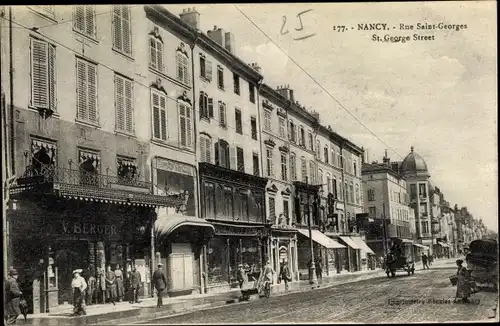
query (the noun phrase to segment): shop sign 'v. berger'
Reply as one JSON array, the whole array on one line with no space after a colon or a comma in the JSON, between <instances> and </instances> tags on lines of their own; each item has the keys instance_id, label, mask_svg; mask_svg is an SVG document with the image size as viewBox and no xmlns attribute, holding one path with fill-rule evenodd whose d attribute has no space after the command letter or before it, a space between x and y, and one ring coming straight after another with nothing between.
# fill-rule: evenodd
<instances>
[{"instance_id":1,"label":"shop sign 'v. berger'","mask_svg":"<svg viewBox=\"0 0 500 326\"><path fill-rule=\"evenodd\" d=\"M118 235L116 226L107 224L105 225L98 225L91 223L72 223L65 221L62 224L62 230L64 234L70 234L93 235L116 236Z\"/></svg>"}]
</instances>

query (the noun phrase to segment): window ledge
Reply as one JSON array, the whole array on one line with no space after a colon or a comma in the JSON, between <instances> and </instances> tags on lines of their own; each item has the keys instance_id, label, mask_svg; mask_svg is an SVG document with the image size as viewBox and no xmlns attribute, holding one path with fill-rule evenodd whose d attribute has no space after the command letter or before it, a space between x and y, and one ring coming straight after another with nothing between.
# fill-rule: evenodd
<instances>
[{"instance_id":1,"label":"window ledge","mask_svg":"<svg viewBox=\"0 0 500 326\"><path fill-rule=\"evenodd\" d=\"M130 138L137 138L135 134L136 133L131 133L120 130L115 129L115 134L123 136Z\"/></svg>"},{"instance_id":2,"label":"window ledge","mask_svg":"<svg viewBox=\"0 0 500 326\"><path fill-rule=\"evenodd\" d=\"M96 44L99 44L99 42L96 37L96 35L91 36L73 27L73 33L74 31L77 36L80 36Z\"/></svg>"},{"instance_id":3,"label":"window ledge","mask_svg":"<svg viewBox=\"0 0 500 326\"><path fill-rule=\"evenodd\" d=\"M182 86L186 88L191 89L191 87L188 83L187 85L182 79L181 81L178 77L174 79L178 82L176 83L178 83Z\"/></svg>"},{"instance_id":4,"label":"window ledge","mask_svg":"<svg viewBox=\"0 0 500 326\"><path fill-rule=\"evenodd\" d=\"M219 85L218 84L218 89L221 91L225 92L225 91L224 87L222 87Z\"/></svg>"},{"instance_id":5,"label":"window ledge","mask_svg":"<svg viewBox=\"0 0 500 326\"><path fill-rule=\"evenodd\" d=\"M185 151L185 152L194 153L194 148L185 147L185 146L169 144L168 141L154 138L151 138L151 143L162 147L168 148Z\"/></svg>"},{"instance_id":6,"label":"window ledge","mask_svg":"<svg viewBox=\"0 0 500 326\"><path fill-rule=\"evenodd\" d=\"M29 6L29 9L42 17L51 21L54 23L58 23L58 22L55 17L55 13L49 13L41 8L39 8L35 5L33 6Z\"/></svg>"},{"instance_id":7,"label":"window ledge","mask_svg":"<svg viewBox=\"0 0 500 326\"><path fill-rule=\"evenodd\" d=\"M209 117L204 117L204 116L200 118L200 121L203 121L207 123L210 123L211 121Z\"/></svg>"},{"instance_id":8,"label":"window ledge","mask_svg":"<svg viewBox=\"0 0 500 326\"><path fill-rule=\"evenodd\" d=\"M228 129L227 125L223 124L225 125L219 124L219 127L222 129L227 130Z\"/></svg>"},{"instance_id":9,"label":"window ledge","mask_svg":"<svg viewBox=\"0 0 500 326\"><path fill-rule=\"evenodd\" d=\"M28 107L29 110L38 114L39 114L39 110L37 108L30 105ZM51 116L51 117L59 119L60 118L60 114L58 112L54 111Z\"/></svg>"},{"instance_id":10,"label":"window ledge","mask_svg":"<svg viewBox=\"0 0 500 326\"><path fill-rule=\"evenodd\" d=\"M162 69L161 70L157 68L153 67L149 64L148 63L148 67L151 72L156 74L160 75L165 78L169 78L168 77L165 71L165 67Z\"/></svg>"},{"instance_id":11,"label":"window ledge","mask_svg":"<svg viewBox=\"0 0 500 326\"><path fill-rule=\"evenodd\" d=\"M136 60L132 57L132 54L129 54L122 51L114 47L113 46L112 51L121 56L122 56L128 60L129 60L133 62Z\"/></svg>"},{"instance_id":12,"label":"window ledge","mask_svg":"<svg viewBox=\"0 0 500 326\"><path fill-rule=\"evenodd\" d=\"M205 82L207 83L211 83L212 80L207 78L207 77L200 75L200 79Z\"/></svg>"},{"instance_id":13,"label":"window ledge","mask_svg":"<svg viewBox=\"0 0 500 326\"><path fill-rule=\"evenodd\" d=\"M101 129L101 126L97 123L87 121L79 119L75 119L75 123L89 127L92 127L97 129Z\"/></svg>"}]
</instances>

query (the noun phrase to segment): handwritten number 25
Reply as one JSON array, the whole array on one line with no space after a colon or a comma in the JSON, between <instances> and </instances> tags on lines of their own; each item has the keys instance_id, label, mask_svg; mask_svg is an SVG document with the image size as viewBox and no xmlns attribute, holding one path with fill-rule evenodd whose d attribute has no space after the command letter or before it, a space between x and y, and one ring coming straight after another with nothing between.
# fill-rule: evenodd
<instances>
[{"instance_id":1,"label":"handwritten number 25","mask_svg":"<svg viewBox=\"0 0 500 326\"><path fill-rule=\"evenodd\" d=\"M304 29L303 23L302 22L301 15L306 13L310 11L312 11L312 9L311 9L304 11L297 14L297 16L299 20L300 26L299 28L295 28L296 31L300 31ZM285 35L289 33L289 31L288 30L284 31L285 26L287 21L287 19L286 15L283 15L282 20L283 20L283 24L280 31L281 35ZM306 37L309 37L315 35L313 34L308 36Z\"/></svg>"}]
</instances>

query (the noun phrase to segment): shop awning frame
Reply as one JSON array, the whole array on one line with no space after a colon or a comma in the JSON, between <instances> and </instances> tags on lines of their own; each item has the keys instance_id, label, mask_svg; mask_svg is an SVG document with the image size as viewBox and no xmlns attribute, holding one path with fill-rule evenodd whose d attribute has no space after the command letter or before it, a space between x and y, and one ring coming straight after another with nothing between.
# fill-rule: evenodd
<instances>
[{"instance_id":1,"label":"shop awning frame","mask_svg":"<svg viewBox=\"0 0 500 326\"><path fill-rule=\"evenodd\" d=\"M357 249L361 250L362 248L359 247L351 238L352 237L346 236L339 236L339 238L343 241L350 247L353 249Z\"/></svg>"},{"instance_id":2,"label":"shop awning frame","mask_svg":"<svg viewBox=\"0 0 500 326\"><path fill-rule=\"evenodd\" d=\"M365 243L361 237L353 236L351 238L361 250L369 254L375 255L375 254L371 248Z\"/></svg>"},{"instance_id":3,"label":"shop awning frame","mask_svg":"<svg viewBox=\"0 0 500 326\"><path fill-rule=\"evenodd\" d=\"M311 231L313 241L328 249L340 249L345 248L345 246L330 238L319 231L317 230L312 230L312 233ZM305 236L305 237L309 238L309 231L306 229L298 229L298 232Z\"/></svg>"},{"instance_id":4,"label":"shop awning frame","mask_svg":"<svg viewBox=\"0 0 500 326\"><path fill-rule=\"evenodd\" d=\"M159 216L155 223L154 227L157 238L167 237L175 231L183 227L195 227L204 229L203 238L207 241L215 235L215 227L204 219L192 216L174 215L165 214Z\"/></svg>"}]
</instances>

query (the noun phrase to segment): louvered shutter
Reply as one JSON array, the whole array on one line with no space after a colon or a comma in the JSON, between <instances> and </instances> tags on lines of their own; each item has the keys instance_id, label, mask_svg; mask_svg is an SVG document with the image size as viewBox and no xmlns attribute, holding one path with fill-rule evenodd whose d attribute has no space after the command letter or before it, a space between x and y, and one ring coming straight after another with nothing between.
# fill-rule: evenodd
<instances>
[{"instance_id":1,"label":"louvered shutter","mask_svg":"<svg viewBox=\"0 0 500 326\"><path fill-rule=\"evenodd\" d=\"M207 117L208 117L207 113L207 109L205 105L204 96L204 92L201 91L200 93L199 100L199 110L200 118Z\"/></svg>"},{"instance_id":2,"label":"louvered shutter","mask_svg":"<svg viewBox=\"0 0 500 326\"><path fill-rule=\"evenodd\" d=\"M185 56L183 56L183 61L184 79L184 83L188 85L189 85L190 81L189 67L188 58Z\"/></svg>"},{"instance_id":3,"label":"louvered shutter","mask_svg":"<svg viewBox=\"0 0 500 326\"><path fill-rule=\"evenodd\" d=\"M74 10L74 28L77 30L85 33L85 6L83 5L76 5Z\"/></svg>"},{"instance_id":4,"label":"louvered shutter","mask_svg":"<svg viewBox=\"0 0 500 326\"><path fill-rule=\"evenodd\" d=\"M205 67L206 74L206 78L210 81L212 81L212 62L210 60L206 59L206 69Z\"/></svg>"},{"instance_id":5,"label":"louvered shutter","mask_svg":"<svg viewBox=\"0 0 500 326\"><path fill-rule=\"evenodd\" d=\"M183 55L181 52L177 51L176 56L177 77L178 80L182 82L185 80L183 80L183 76L182 59Z\"/></svg>"},{"instance_id":6,"label":"louvered shutter","mask_svg":"<svg viewBox=\"0 0 500 326\"><path fill-rule=\"evenodd\" d=\"M186 139L187 141L186 146L190 148L191 148L192 144L192 137L191 118L191 109L189 106L185 106L186 120Z\"/></svg>"},{"instance_id":7,"label":"louvered shutter","mask_svg":"<svg viewBox=\"0 0 500 326\"><path fill-rule=\"evenodd\" d=\"M150 38L150 64L152 68L158 69L157 57L156 44L157 44L155 39L151 37Z\"/></svg>"},{"instance_id":8,"label":"louvered shutter","mask_svg":"<svg viewBox=\"0 0 500 326\"><path fill-rule=\"evenodd\" d=\"M214 145L214 159L215 165L220 165L220 161L219 156L220 158L219 147L219 142L216 142Z\"/></svg>"},{"instance_id":9,"label":"louvered shutter","mask_svg":"<svg viewBox=\"0 0 500 326\"><path fill-rule=\"evenodd\" d=\"M48 56L47 43L33 38L31 41L32 67L32 106L39 108L49 108L48 85Z\"/></svg>"},{"instance_id":10,"label":"louvered shutter","mask_svg":"<svg viewBox=\"0 0 500 326\"><path fill-rule=\"evenodd\" d=\"M78 94L77 101L77 116L79 119L86 120L88 119L87 100L87 70L85 62L81 60L77 60L77 96Z\"/></svg>"},{"instance_id":11,"label":"louvered shutter","mask_svg":"<svg viewBox=\"0 0 500 326\"><path fill-rule=\"evenodd\" d=\"M133 85L131 80L125 80L125 99L126 127L126 131L132 133L134 132L134 120L133 99Z\"/></svg>"},{"instance_id":12,"label":"louvered shutter","mask_svg":"<svg viewBox=\"0 0 500 326\"><path fill-rule=\"evenodd\" d=\"M224 126L226 125L225 120L225 106L223 102L219 101L219 121L220 125Z\"/></svg>"},{"instance_id":13,"label":"louvered shutter","mask_svg":"<svg viewBox=\"0 0 500 326\"><path fill-rule=\"evenodd\" d=\"M88 79L87 83L88 87L88 104L89 120L92 122L97 122L98 118L97 113L97 66L93 64L87 64L88 68L88 76L87 74Z\"/></svg>"},{"instance_id":14,"label":"louvered shutter","mask_svg":"<svg viewBox=\"0 0 500 326\"><path fill-rule=\"evenodd\" d=\"M237 164L236 160L237 154L236 152L237 150L236 146L228 146L229 153L230 157L229 156L230 164L229 168L234 169L232 170L237 170Z\"/></svg>"},{"instance_id":15,"label":"louvered shutter","mask_svg":"<svg viewBox=\"0 0 500 326\"><path fill-rule=\"evenodd\" d=\"M206 152L207 162L212 163L212 157L211 153L212 149L212 143L210 138L206 138L206 148L207 154Z\"/></svg>"},{"instance_id":16,"label":"louvered shutter","mask_svg":"<svg viewBox=\"0 0 500 326\"><path fill-rule=\"evenodd\" d=\"M56 58L55 47L49 44L48 47L48 76L49 98L49 102L50 108L54 111L56 111L56 68L55 66L56 62Z\"/></svg>"},{"instance_id":17,"label":"louvered shutter","mask_svg":"<svg viewBox=\"0 0 500 326\"><path fill-rule=\"evenodd\" d=\"M207 99L208 107L208 114L211 119L212 117L213 119L214 115L213 98L209 98Z\"/></svg>"},{"instance_id":18,"label":"louvered shutter","mask_svg":"<svg viewBox=\"0 0 500 326\"><path fill-rule=\"evenodd\" d=\"M158 40L156 42L157 63L158 67L156 68L161 71L165 70L164 69L163 64L163 43Z\"/></svg>"},{"instance_id":19,"label":"louvered shutter","mask_svg":"<svg viewBox=\"0 0 500 326\"><path fill-rule=\"evenodd\" d=\"M160 129L160 102L158 93L152 92L152 96L153 114L153 133L154 137L159 139L161 138Z\"/></svg>"},{"instance_id":20,"label":"louvered shutter","mask_svg":"<svg viewBox=\"0 0 500 326\"><path fill-rule=\"evenodd\" d=\"M179 114L180 122L179 120L180 130L180 142L182 146L187 146L187 139L186 135L187 131L186 124L186 114L185 110L186 108L183 104L179 104Z\"/></svg>"},{"instance_id":21,"label":"louvered shutter","mask_svg":"<svg viewBox=\"0 0 500 326\"><path fill-rule=\"evenodd\" d=\"M122 50L126 53L131 54L131 36L130 15L130 8L127 6L123 5L122 8L122 30L123 44L123 48Z\"/></svg>"},{"instance_id":22,"label":"louvered shutter","mask_svg":"<svg viewBox=\"0 0 500 326\"><path fill-rule=\"evenodd\" d=\"M86 5L85 8L85 13L86 29L85 31L87 35L91 36L95 36L95 18L94 7L91 5Z\"/></svg>"},{"instance_id":23,"label":"louvered shutter","mask_svg":"<svg viewBox=\"0 0 500 326\"><path fill-rule=\"evenodd\" d=\"M160 104L161 132L162 133L161 138L164 140L168 139L167 138L167 125L166 127L167 122L166 113L166 98L163 94L161 97L160 95Z\"/></svg>"},{"instance_id":24,"label":"louvered shutter","mask_svg":"<svg viewBox=\"0 0 500 326\"><path fill-rule=\"evenodd\" d=\"M125 122L124 99L124 79L119 76L115 76L115 94L116 125L116 129L120 130L124 130L125 128Z\"/></svg>"},{"instance_id":25,"label":"louvered shutter","mask_svg":"<svg viewBox=\"0 0 500 326\"><path fill-rule=\"evenodd\" d=\"M113 6L113 47L119 50L122 50L123 47L122 34L121 10L121 6L120 5L117 5Z\"/></svg>"},{"instance_id":26,"label":"louvered shutter","mask_svg":"<svg viewBox=\"0 0 500 326\"><path fill-rule=\"evenodd\" d=\"M200 139L200 161L203 162L207 162L207 158L206 156L207 152L206 145L207 147L206 138L205 136L201 136Z\"/></svg>"}]
</instances>

